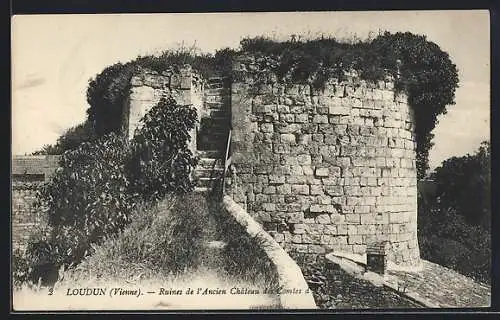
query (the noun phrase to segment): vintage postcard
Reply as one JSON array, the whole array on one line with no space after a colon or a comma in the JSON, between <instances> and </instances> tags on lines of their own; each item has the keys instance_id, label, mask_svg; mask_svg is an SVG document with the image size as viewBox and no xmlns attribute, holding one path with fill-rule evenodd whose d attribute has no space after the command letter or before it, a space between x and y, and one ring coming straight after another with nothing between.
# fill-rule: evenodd
<instances>
[{"instance_id":1,"label":"vintage postcard","mask_svg":"<svg viewBox=\"0 0 500 320\"><path fill-rule=\"evenodd\" d=\"M345 309L350 310L490 307L491 303L490 112L490 22L488 10L454 11L371 11L165 14L19 15L12 17L12 168L11 215L12 311L22 311L295 310Z\"/></svg>"}]
</instances>

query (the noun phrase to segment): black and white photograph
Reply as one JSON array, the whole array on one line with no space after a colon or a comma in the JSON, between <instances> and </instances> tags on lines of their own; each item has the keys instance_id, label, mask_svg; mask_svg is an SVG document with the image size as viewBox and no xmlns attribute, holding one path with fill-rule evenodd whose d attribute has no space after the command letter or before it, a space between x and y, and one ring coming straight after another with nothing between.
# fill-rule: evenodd
<instances>
[{"instance_id":1,"label":"black and white photograph","mask_svg":"<svg viewBox=\"0 0 500 320\"><path fill-rule=\"evenodd\" d=\"M22 14L11 16L12 81L11 86L11 307L14 312L88 311L303 310L407 310L491 308L491 262L490 15L488 10L402 10L394 11L361 11L87 14Z\"/></svg>"}]
</instances>

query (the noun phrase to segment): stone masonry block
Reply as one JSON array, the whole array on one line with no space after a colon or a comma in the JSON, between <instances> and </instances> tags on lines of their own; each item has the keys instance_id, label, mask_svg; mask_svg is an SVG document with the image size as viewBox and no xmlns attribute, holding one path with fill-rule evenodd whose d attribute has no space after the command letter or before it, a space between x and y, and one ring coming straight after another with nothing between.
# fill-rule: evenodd
<instances>
[{"instance_id":1,"label":"stone masonry block","mask_svg":"<svg viewBox=\"0 0 500 320\"><path fill-rule=\"evenodd\" d=\"M332 185L330 186L325 186L325 193L331 196L341 196L344 194L344 190L342 186L338 186Z\"/></svg>"},{"instance_id":2,"label":"stone masonry block","mask_svg":"<svg viewBox=\"0 0 500 320\"><path fill-rule=\"evenodd\" d=\"M343 224L341 225L337 225L337 235L347 235L348 233L348 225Z\"/></svg>"},{"instance_id":3,"label":"stone masonry block","mask_svg":"<svg viewBox=\"0 0 500 320\"><path fill-rule=\"evenodd\" d=\"M323 246L319 245L311 244L312 245L308 245L308 253L321 254L325 253L326 251L326 250Z\"/></svg>"},{"instance_id":4,"label":"stone masonry block","mask_svg":"<svg viewBox=\"0 0 500 320\"><path fill-rule=\"evenodd\" d=\"M330 105L329 108L329 114L334 115L349 115L350 113L350 108L345 106Z\"/></svg>"},{"instance_id":5,"label":"stone masonry block","mask_svg":"<svg viewBox=\"0 0 500 320\"><path fill-rule=\"evenodd\" d=\"M349 235L348 238L348 244L363 244L363 240L361 235Z\"/></svg>"},{"instance_id":6,"label":"stone masonry block","mask_svg":"<svg viewBox=\"0 0 500 320\"><path fill-rule=\"evenodd\" d=\"M296 123L307 123L309 120L309 116L306 114L295 114L295 118L294 118Z\"/></svg>"},{"instance_id":7,"label":"stone masonry block","mask_svg":"<svg viewBox=\"0 0 500 320\"><path fill-rule=\"evenodd\" d=\"M311 184L310 187L310 194L313 195L319 195L323 194L323 186L318 184ZM318 179L317 181L319 181Z\"/></svg>"},{"instance_id":8,"label":"stone masonry block","mask_svg":"<svg viewBox=\"0 0 500 320\"><path fill-rule=\"evenodd\" d=\"M276 204L272 203L263 203L262 206L263 210L266 211L276 211Z\"/></svg>"},{"instance_id":9,"label":"stone masonry block","mask_svg":"<svg viewBox=\"0 0 500 320\"><path fill-rule=\"evenodd\" d=\"M316 168L315 173L316 176L319 177L328 177L329 173L329 169L327 168Z\"/></svg>"},{"instance_id":10,"label":"stone masonry block","mask_svg":"<svg viewBox=\"0 0 500 320\"><path fill-rule=\"evenodd\" d=\"M337 211L333 205L317 205L315 204L310 206L310 212L313 213L337 213Z\"/></svg>"},{"instance_id":11,"label":"stone masonry block","mask_svg":"<svg viewBox=\"0 0 500 320\"><path fill-rule=\"evenodd\" d=\"M358 230L357 225L347 225L347 234L350 235L354 235L358 234Z\"/></svg>"},{"instance_id":12,"label":"stone masonry block","mask_svg":"<svg viewBox=\"0 0 500 320\"><path fill-rule=\"evenodd\" d=\"M335 242L335 238L333 236L329 235L322 235L320 241L321 244L325 245L329 244L333 244Z\"/></svg>"},{"instance_id":13,"label":"stone masonry block","mask_svg":"<svg viewBox=\"0 0 500 320\"><path fill-rule=\"evenodd\" d=\"M347 214L346 213L345 218L346 223L351 224L360 224L360 214Z\"/></svg>"},{"instance_id":14,"label":"stone masonry block","mask_svg":"<svg viewBox=\"0 0 500 320\"><path fill-rule=\"evenodd\" d=\"M286 183L285 182L285 176L274 175L270 175L269 178L269 183L274 185L278 185Z\"/></svg>"},{"instance_id":15,"label":"stone masonry block","mask_svg":"<svg viewBox=\"0 0 500 320\"><path fill-rule=\"evenodd\" d=\"M284 143L288 143L295 144L296 142L296 136L293 134L281 134L280 139L280 141Z\"/></svg>"},{"instance_id":16,"label":"stone masonry block","mask_svg":"<svg viewBox=\"0 0 500 320\"><path fill-rule=\"evenodd\" d=\"M340 214L336 213L337 214L331 214L330 217L331 223L335 225L341 225L345 224L345 215Z\"/></svg>"},{"instance_id":17,"label":"stone masonry block","mask_svg":"<svg viewBox=\"0 0 500 320\"><path fill-rule=\"evenodd\" d=\"M311 122L316 123L328 123L328 116L324 115L314 115L313 117L313 121Z\"/></svg>"},{"instance_id":18,"label":"stone masonry block","mask_svg":"<svg viewBox=\"0 0 500 320\"><path fill-rule=\"evenodd\" d=\"M324 234L331 235L336 235L337 233L337 226L329 224L326 224L324 230Z\"/></svg>"},{"instance_id":19,"label":"stone masonry block","mask_svg":"<svg viewBox=\"0 0 500 320\"><path fill-rule=\"evenodd\" d=\"M297 158L298 164L303 165L311 165L312 162L311 155L307 154L300 154L302 155L298 155Z\"/></svg>"},{"instance_id":20,"label":"stone masonry block","mask_svg":"<svg viewBox=\"0 0 500 320\"><path fill-rule=\"evenodd\" d=\"M292 188L292 193L295 194L305 195L309 195L310 191L310 189L308 185L304 185L294 184L290 187Z\"/></svg>"}]
</instances>

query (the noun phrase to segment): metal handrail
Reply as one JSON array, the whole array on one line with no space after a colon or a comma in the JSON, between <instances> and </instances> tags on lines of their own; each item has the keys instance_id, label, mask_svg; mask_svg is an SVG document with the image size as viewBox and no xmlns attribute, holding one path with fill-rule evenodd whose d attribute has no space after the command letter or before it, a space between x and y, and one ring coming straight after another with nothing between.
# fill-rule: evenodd
<instances>
[{"instance_id":1,"label":"metal handrail","mask_svg":"<svg viewBox=\"0 0 500 320\"><path fill-rule=\"evenodd\" d=\"M228 168L230 167L231 163L230 149L231 143L232 133L232 129L229 129L228 139L227 140L226 151L224 159L224 169L222 179L222 192L224 195L225 187L225 178L227 174Z\"/></svg>"}]
</instances>

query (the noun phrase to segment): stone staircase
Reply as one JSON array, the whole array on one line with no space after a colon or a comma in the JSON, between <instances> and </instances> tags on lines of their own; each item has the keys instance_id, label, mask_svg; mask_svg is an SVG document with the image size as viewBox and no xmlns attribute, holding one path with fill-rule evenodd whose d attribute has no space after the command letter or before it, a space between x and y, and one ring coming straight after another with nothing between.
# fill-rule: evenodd
<instances>
[{"instance_id":1,"label":"stone staircase","mask_svg":"<svg viewBox=\"0 0 500 320\"><path fill-rule=\"evenodd\" d=\"M223 175L224 167L224 160L230 124L230 85L226 78L220 77L211 77L207 81L204 93L204 113L201 118L199 130L197 134L197 155L201 158L194 173L194 177L196 184L195 191L202 192L212 191L217 185Z\"/></svg>"}]
</instances>

